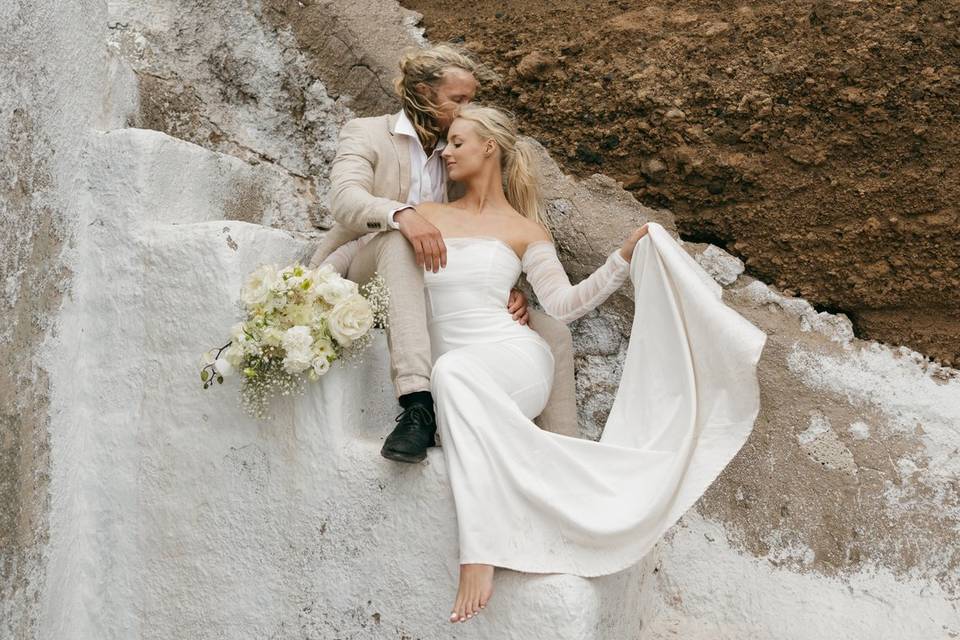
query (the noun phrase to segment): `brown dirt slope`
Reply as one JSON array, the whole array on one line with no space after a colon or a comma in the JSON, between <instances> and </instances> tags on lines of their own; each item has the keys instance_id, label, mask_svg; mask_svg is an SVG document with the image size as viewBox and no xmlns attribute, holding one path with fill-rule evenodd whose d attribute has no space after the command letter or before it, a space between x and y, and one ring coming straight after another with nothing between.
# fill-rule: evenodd
<instances>
[{"instance_id":1,"label":"brown dirt slope","mask_svg":"<svg viewBox=\"0 0 960 640\"><path fill-rule=\"evenodd\" d=\"M960 218L960 9L956 0L788 1L769 3L685 0L657 5L640 2L550 0L447 2L436 0L405 0L404 5L423 14L428 39L463 41L502 76L503 82L479 97L513 109L522 119L524 132L537 138L574 174L606 173L620 181L644 204L673 210L683 238L713 242L744 259L751 274L807 299L819 309L848 313L859 336L911 347L954 366L960 364L960 247L956 231Z\"/></svg>"}]
</instances>

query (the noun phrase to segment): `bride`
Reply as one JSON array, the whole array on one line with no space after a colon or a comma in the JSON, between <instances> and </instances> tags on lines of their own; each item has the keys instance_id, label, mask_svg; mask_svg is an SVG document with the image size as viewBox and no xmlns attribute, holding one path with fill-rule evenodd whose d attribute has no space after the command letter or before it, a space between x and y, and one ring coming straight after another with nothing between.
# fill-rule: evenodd
<instances>
[{"instance_id":1,"label":"bride","mask_svg":"<svg viewBox=\"0 0 960 640\"><path fill-rule=\"evenodd\" d=\"M460 550L459 587L449 621L464 622L485 609L493 593L494 567L537 573L568 573L588 577L608 574L633 566L706 489L747 439L760 405L755 370L766 335L720 301L720 288L659 224L649 223L627 233L622 245L586 279L572 286L559 260L549 232L541 220L535 153L529 144L518 138L513 119L498 109L468 103L449 128L443 156L450 178L465 185L465 195L454 202L417 204L417 210L440 230L447 248L446 268L423 274L433 361L431 378L440 442L456 507ZM634 279L636 314L620 386L600 442L543 431L532 420L546 407L555 366L550 348L536 332L513 321L506 304L509 291L523 271L546 312L568 323L597 307L630 278Z\"/></svg>"},{"instance_id":2,"label":"bride","mask_svg":"<svg viewBox=\"0 0 960 640\"><path fill-rule=\"evenodd\" d=\"M528 467L547 463L535 450L515 450L508 461L496 455L499 448L526 444L507 430L532 429L544 434L532 421L544 408L550 392L554 365L550 347L530 328L513 322L504 303L522 268L546 312L568 323L596 307L625 282L635 244L647 233L646 225L630 233L619 250L612 253L604 265L579 285L571 287L557 257L549 232L540 219L534 152L527 142L518 140L513 123L502 110L468 104L450 127L443 156L450 179L465 184L465 196L448 204L421 204L417 210L440 230L448 249L447 269L424 273L431 345L435 360L431 378L441 442L457 507L461 549L460 583L450 622L467 620L484 608L492 594L494 566L518 566L507 557L524 564L535 560L515 547L524 538L522 495L515 495L509 486L496 485L505 478L498 472L506 463L523 464L529 468L510 470L517 480L537 471ZM513 411L486 408L487 397L496 405L512 405ZM536 549L538 556L549 550Z\"/></svg>"}]
</instances>

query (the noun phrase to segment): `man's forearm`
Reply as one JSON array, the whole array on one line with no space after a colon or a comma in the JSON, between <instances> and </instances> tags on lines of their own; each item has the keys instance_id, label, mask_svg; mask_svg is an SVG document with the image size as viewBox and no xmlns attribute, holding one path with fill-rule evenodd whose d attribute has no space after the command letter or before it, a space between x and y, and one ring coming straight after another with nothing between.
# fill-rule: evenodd
<instances>
[{"instance_id":1,"label":"man's forearm","mask_svg":"<svg viewBox=\"0 0 960 640\"><path fill-rule=\"evenodd\" d=\"M331 190L330 207L335 219L348 228L356 232L365 233L395 228L391 223L394 211L405 208L404 203L371 195L366 189L360 186L347 184L348 185L337 185Z\"/></svg>"}]
</instances>

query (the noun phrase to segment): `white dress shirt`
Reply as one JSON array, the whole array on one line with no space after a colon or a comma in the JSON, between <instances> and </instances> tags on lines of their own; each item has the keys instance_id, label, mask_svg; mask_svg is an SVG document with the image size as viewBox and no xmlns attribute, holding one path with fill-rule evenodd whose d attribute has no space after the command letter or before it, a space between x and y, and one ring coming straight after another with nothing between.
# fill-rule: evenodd
<instances>
[{"instance_id":1,"label":"white dress shirt","mask_svg":"<svg viewBox=\"0 0 960 640\"><path fill-rule=\"evenodd\" d=\"M439 139L431 155L427 156L415 129L405 112L401 110L394 129L394 133L410 137L410 186L406 203L411 206L424 202L447 202L447 177L446 166L441 154L446 145L445 139ZM407 207L401 207L391 212L391 225L398 230L400 225L394 220L394 214Z\"/></svg>"}]
</instances>

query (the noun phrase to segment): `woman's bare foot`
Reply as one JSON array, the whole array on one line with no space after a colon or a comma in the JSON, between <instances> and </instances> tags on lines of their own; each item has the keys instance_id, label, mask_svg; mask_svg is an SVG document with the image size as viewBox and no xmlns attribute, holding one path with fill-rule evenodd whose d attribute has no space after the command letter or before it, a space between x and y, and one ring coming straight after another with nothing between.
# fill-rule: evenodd
<instances>
[{"instance_id":1,"label":"woman's bare foot","mask_svg":"<svg viewBox=\"0 0 960 640\"><path fill-rule=\"evenodd\" d=\"M459 587L453 612L450 617L450 622L463 622L476 615L485 607L493 592L493 582L494 566L485 564L460 564Z\"/></svg>"}]
</instances>

